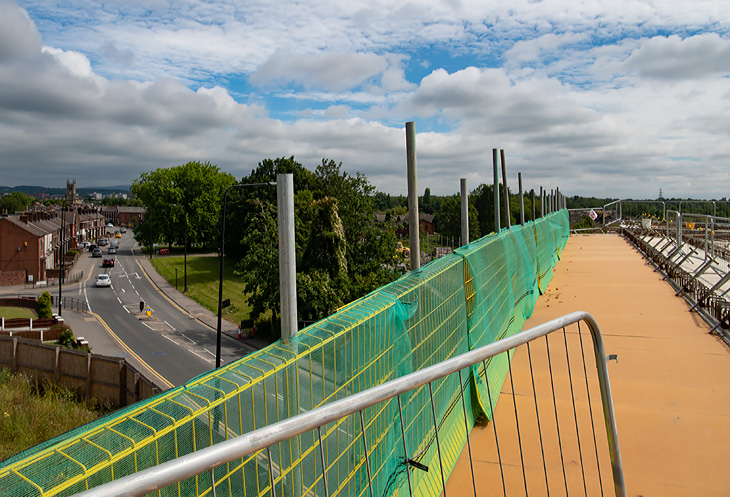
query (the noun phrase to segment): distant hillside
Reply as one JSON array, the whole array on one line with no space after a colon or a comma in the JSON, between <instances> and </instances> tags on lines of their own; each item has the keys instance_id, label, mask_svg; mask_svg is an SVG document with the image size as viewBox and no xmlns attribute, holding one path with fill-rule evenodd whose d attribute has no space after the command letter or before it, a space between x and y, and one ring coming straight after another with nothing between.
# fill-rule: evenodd
<instances>
[{"instance_id":1,"label":"distant hillside","mask_svg":"<svg viewBox=\"0 0 730 497\"><path fill-rule=\"evenodd\" d=\"M36 196L44 193L48 195L65 195L65 188L23 185L13 187L0 186L0 195L14 191L19 191L27 195ZM108 194L113 193L128 193L131 185L117 185L115 186L93 187L77 187L76 191L78 195L84 196L95 192Z\"/></svg>"}]
</instances>

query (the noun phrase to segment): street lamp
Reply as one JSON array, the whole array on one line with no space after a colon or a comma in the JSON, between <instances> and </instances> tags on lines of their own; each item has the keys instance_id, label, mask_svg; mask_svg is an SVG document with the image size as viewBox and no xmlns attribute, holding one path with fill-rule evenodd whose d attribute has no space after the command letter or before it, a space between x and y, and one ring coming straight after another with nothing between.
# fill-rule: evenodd
<instances>
[{"instance_id":1,"label":"street lamp","mask_svg":"<svg viewBox=\"0 0 730 497\"><path fill-rule=\"evenodd\" d=\"M177 204L170 204L171 206L176 207L183 207L184 213L185 228L184 229L184 289L183 293L187 292L188 288L187 287L187 236L188 226L187 215L187 211L184 207Z\"/></svg>"},{"instance_id":2,"label":"street lamp","mask_svg":"<svg viewBox=\"0 0 730 497\"><path fill-rule=\"evenodd\" d=\"M263 186L276 186L277 182L267 182L263 183L237 184L229 186L224 193L222 212L222 222L221 241L220 256L219 279L218 311L217 320L216 364L216 369L220 367L221 359L221 344L222 322L223 279L224 255L225 227L225 222L227 203L227 195L230 190L234 188L239 188Z\"/></svg>"},{"instance_id":3,"label":"street lamp","mask_svg":"<svg viewBox=\"0 0 730 497\"><path fill-rule=\"evenodd\" d=\"M62 288L63 280L65 272L65 252L64 248L65 244L65 214L64 216L65 207L61 206L62 223L61 244L60 250L61 260L61 274L59 280L59 288L58 311L58 315L61 316L62 314Z\"/></svg>"}]
</instances>

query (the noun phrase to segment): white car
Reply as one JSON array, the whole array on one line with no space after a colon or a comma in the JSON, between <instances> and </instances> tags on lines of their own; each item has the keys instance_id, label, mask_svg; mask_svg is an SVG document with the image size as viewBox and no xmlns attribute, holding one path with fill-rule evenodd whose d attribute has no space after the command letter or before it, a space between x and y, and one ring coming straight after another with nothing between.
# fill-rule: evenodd
<instances>
[{"instance_id":1,"label":"white car","mask_svg":"<svg viewBox=\"0 0 730 497\"><path fill-rule=\"evenodd\" d=\"M96 283L96 287L109 287L111 286L111 282L110 278L108 274L101 274L97 276Z\"/></svg>"}]
</instances>

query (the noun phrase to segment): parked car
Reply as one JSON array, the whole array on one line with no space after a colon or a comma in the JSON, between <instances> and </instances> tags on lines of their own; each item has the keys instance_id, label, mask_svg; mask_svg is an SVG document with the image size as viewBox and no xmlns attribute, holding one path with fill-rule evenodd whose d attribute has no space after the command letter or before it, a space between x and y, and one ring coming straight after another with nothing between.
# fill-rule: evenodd
<instances>
[{"instance_id":1,"label":"parked car","mask_svg":"<svg viewBox=\"0 0 730 497\"><path fill-rule=\"evenodd\" d=\"M95 248L92 253L92 257L97 257L101 258L102 256L101 249L97 248Z\"/></svg>"},{"instance_id":2,"label":"parked car","mask_svg":"<svg viewBox=\"0 0 730 497\"><path fill-rule=\"evenodd\" d=\"M109 243L109 239L107 238L103 238L99 240L98 245L100 246L104 246L108 244Z\"/></svg>"},{"instance_id":3,"label":"parked car","mask_svg":"<svg viewBox=\"0 0 730 497\"><path fill-rule=\"evenodd\" d=\"M121 233L126 233L126 231L127 231L125 227L122 227L120 230Z\"/></svg>"},{"instance_id":4,"label":"parked car","mask_svg":"<svg viewBox=\"0 0 730 497\"><path fill-rule=\"evenodd\" d=\"M109 223L108 222L107 227L114 227L113 223Z\"/></svg>"},{"instance_id":5,"label":"parked car","mask_svg":"<svg viewBox=\"0 0 730 497\"><path fill-rule=\"evenodd\" d=\"M112 255L117 253L117 247L116 247L113 246L108 249L108 254Z\"/></svg>"},{"instance_id":6,"label":"parked car","mask_svg":"<svg viewBox=\"0 0 730 497\"><path fill-rule=\"evenodd\" d=\"M116 238L122 238L122 236L121 232L117 232L115 235Z\"/></svg>"},{"instance_id":7,"label":"parked car","mask_svg":"<svg viewBox=\"0 0 730 497\"><path fill-rule=\"evenodd\" d=\"M114 267L115 261L114 259L104 259L102 263L102 267Z\"/></svg>"},{"instance_id":8,"label":"parked car","mask_svg":"<svg viewBox=\"0 0 730 497\"><path fill-rule=\"evenodd\" d=\"M111 281L109 275L105 274L101 274L97 276L96 281L96 287L110 287L111 285Z\"/></svg>"},{"instance_id":9,"label":"parked car","mask_svg":"<svg viewBox=\"0 0 730 497\"><path fill-rule=\"evenodd\" d=\"M99 247L98 246L96 243L91 243L88 247L88 251L91 252L92 252Z\"/></svg>"},{"instance_id":10,"label":"parked car","mask_svg":"<svg viewBox=\"0 0 730 497\"><path fill-rule=\"evenodd\" d=\"M87 248L90 244L90 242L84 241L77 243L77 248L83 249Z\"/></svg>"}]
</instances>

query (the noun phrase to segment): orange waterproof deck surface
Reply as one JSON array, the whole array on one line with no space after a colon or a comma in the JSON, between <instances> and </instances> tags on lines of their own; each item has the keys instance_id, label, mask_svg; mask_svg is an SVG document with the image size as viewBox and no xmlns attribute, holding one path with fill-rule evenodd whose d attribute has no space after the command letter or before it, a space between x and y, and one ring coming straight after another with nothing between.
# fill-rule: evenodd
<instances>
[{"instance_id":1,"label":"orange waterproof deck surface","mask_svg":"<svg viewBox=\"0 0 730 497\"><path fill-rule=\"evenodd\" d=\"M618 354L618 362L610 361L609 372L628 496L730 496L730 349L718 338L707 334L709 327L686 303L623 238L615 235L571 235L547 292L539 300L525 329L576 310L589 311L596 319L603 335L607 354ZM531 495L547 495L536 422L526 347L516 351L512 365L520 421L528 490ZM495 416L501 444L501 455L507 482L507 495L525 495L519 450L510 440L516 439L511 385L508 377L504 384ZM474 427L471 436L478 495L503 495L492 425ZM553 403L548 390L550 379L544 372L545 340L531 346L542 431L554 429ZM591 436L578 334L572 329L567 333L574 383L583 386L582 395L576 395L581 440ZM584 495L578 451L572 449L576 436L575 429L562 431L567 481L570 495ZM473 496L471 472L466 447L447 483L447 495ZM556 440L544 437L550 495L566 495ZM613 495L602 414L594 411L605 495ZM600 495L593 445L582 453L587 474L589 495ZM553 365L566 364L562 333L549 338ZM560 419L574 415L569 395L558 393L556 403ZM569 375L555 369L556 392L564 392ZM589 335L583 331L584 351L591 352ZM595 375L589 362L588 381L595 384Z\"/></svg>"}]
</instances>

